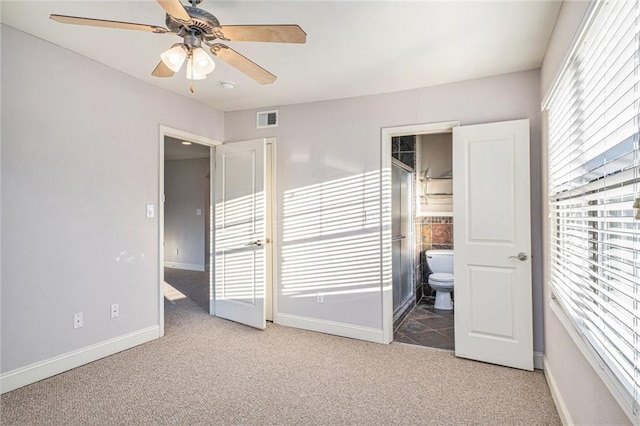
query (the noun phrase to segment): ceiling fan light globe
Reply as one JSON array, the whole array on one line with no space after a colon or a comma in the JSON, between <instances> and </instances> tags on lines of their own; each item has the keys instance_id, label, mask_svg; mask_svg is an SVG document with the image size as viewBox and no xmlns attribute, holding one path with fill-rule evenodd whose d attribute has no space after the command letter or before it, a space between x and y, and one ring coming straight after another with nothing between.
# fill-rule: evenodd
<instances>
[{"instance_id":1,"label":"ceiling fan light globe","mask_svg":"<svg viewBox=\"0 0 640 426\"><path fill-rule=\"evenodd\" d=\"M203 48L199 47L193 50L193 62L194 72L196 73L205 75L211 72L215 69L215 63Z\"/></svg>"},{"instance_id":2,"label":"ceiling fan light globe","mask_svg":"<svg viewBox=\"0 0 640 426\"><path fill-rule=\"evenodd\" d=\"M183 64L187 54L183 46L179 45L171 48L164 52L160 55L161 59L166 66L174 72L179 71Z\"/></svg>"},{"instance_id":3,"label":"ceiling fan light globe","mask_svg":"<svg viewBox=\"0 0 640 426\"><path fill-rule=\"evenodd\" d=\"M186 74L186 78L190 80L201 80L206 78L206 74L198 72L194 62L190 57L187 62Z\"/></svg>"}]
</instances>

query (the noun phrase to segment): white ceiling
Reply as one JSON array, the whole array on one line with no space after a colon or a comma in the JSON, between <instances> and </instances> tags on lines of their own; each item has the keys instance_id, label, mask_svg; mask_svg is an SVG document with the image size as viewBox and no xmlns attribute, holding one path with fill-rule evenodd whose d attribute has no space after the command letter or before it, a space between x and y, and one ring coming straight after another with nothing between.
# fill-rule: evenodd
<instances>
[{"instance_id":1,"label":"white ceiling","mask_svg":"<svg viewBox=\"0 0 640 426\"><path fill-rule=\"evenodd\" d=\"M447 2L417 1L243 1L205 0L199 5L215 15L222 24L299 24L308 35L306 44L227 42L228 45L279 77L273 85L261 86L227 64L215 59L218 67L204 80L195 82L196 94L191 94L183 70L170 79L159 79L149 75L159 61L159 54L181 39L174 35L60 24L48 19L50 13L166 26L164 10L153 0L137 1L58 1L0 0L2 22L93 59L142 80L225 111L229 111L343 98L397 91L538 68L541 64L561 3L557 1L496 1ZM226 90L219 86L221 81L236 82L235 90Z\"/></svg>"}]
</instances>

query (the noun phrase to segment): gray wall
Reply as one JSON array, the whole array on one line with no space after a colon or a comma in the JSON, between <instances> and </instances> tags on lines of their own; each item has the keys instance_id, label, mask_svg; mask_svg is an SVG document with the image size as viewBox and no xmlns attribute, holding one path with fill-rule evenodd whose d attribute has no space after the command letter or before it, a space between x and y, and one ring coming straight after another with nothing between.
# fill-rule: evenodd
<instances>
[{"instance_id":1,"label":"gray wall","mask_svg":"<svg viewBox=\"0 0 640 426\"><path fill-rule=\"evenodd\" d=\"M556 393L566 410L567 422L574 424L603 424L618 425L630 423L628 419L591 365L580 351L554 311L550 307L551 302L548 288L545 284L544 300L545 360L546 375L552 379ZM559 72L571 43L587 8L588 2L568 2L564 1L541 69L541 97L544 98ZM543 151L546 156L547 142L546 133L543 133ZM544 191L546 200L546 160L544 166ZM545 247L547 247L547 226L545 222ZM543 207L543 217L547 217L546 203ZM548 252L545 248L545 266Z\"/></svg>"},{"instance_id":2,"label":"gray wall","mask_svg":"<svg viewBox=\"0 0 640 426\"><path fill-rule=\"evenodd\" d=\"M224 120L221 112L150 85L64 49L6 26L2 26L2 165L2 232L1 371L6 372L158 324L159 311L158 286L159 239L158 218L146 219L145 204L158 204L159 124L222 140L224 136ZM84 312L84 328L77 330L72 328L74 312ZM113 303L120 303L120 318L111 321L108 307ZM33 67L34 56L42 66Z\"/></svg>"},{"instance_id":3,"label":"gray wall","mask_svg":"<svg viewBox=\"0 0 640 426\"><path fill-rule=\"evenodd\" d=\"M339 179L354 179L381 170L381 128L414 124L458 120L464 125L524 118L531 119L531 154L534 323L534 347L536 351L543 351L541 258L540 143L539 72L535 70L494 77L395 93L331 101L279 107L279 128L259 130L255 128L256 110L225 113L225 141L233 141L273 136L277 138L276 152L277 176L277 206L286 205L301 189L326 186ZM354 291L346 291L331 298L326 297L323 304L316 303L315 298L290 293L281 271L278 277L278 309L280 313L339 322L374 328L381 328L381 306L380 281L372 281ZM281 264L284 251L289 250L283 231L292 225L281 208L277 213L277 231L282 242L278 256ZM317 229L300 224L299 234L314 235ZM372 265L380 261L379 252L370 252L366 255ZM370 206L379 201L379 192L369 194Z\"/></svg>"},{"instance_id":4,"label":"gray wall","mask_svg":"<svg viewBox=\"0 0 640 426\"><path fill-rule=\"evenodd\" d=\"M207 157L198 159L178 160L165 161L164 178L166 200L164 206L164 222L165 238L164 256L165 266L180 267L187 269L196 268L204 271L205 261L205 227L207 199L209 188L209 165L210 161ZM201 209L201 215L196 214L197 209Z\"/></svg>"},{"instance_id":5,"label":"gray wall","mask_svg":"<svg viewBox=\"0 0 640 426\"><path fill-rule=\"evenodd\" d=\"M419 178L423 178L425 170L429 169L429 177L434 177L451 176L453 167L453 153L452 134L446 134L422 135L418 136L416 153L417 157L417 172ZM436 212L453 212L453 196L445 197L434 197L430 199L426 197L424 192L425 188L430 192L445 192L452 193L453 180L433 181L424 182L420 179L417 183L420 205L416 207L423 213Z\"/></svg>"}]
</instances>

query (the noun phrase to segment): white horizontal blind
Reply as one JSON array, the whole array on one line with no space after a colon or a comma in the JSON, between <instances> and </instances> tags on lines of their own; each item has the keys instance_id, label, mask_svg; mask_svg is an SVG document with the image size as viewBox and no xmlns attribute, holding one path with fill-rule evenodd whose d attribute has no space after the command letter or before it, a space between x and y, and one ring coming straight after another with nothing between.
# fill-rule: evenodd
<instances>
[{"instance_id":1,"label":"white horizontal blind","mask_svg":"<svg viewBox=\"0 0 640 426\"><path fill-rule=\"evenodd\" d=\"M639 1L609 1L599 7L566 72L561 76L552 99L547 103L549 122L549 142L550 282L554 294L574 323L580 333L597 354L605 367L616 378L620 388L637 410L640 392L640 220L635 218L634 202L640 195L640 149L639 145L640 77Z\"/></svg>"}]
</instances>

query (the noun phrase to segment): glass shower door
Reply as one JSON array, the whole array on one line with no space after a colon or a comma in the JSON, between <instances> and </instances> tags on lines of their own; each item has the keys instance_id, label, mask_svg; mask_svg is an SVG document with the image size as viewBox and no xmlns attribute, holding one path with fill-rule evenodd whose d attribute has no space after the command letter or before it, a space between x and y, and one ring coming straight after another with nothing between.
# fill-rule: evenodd
<instances>
[{"instance_id":1,"label":"glass shower door","mask_svg":"<svg viewBox=\"0 0 640 426\"><path fill-rule=\"evenodd\" d=\"M392 165L392 265L393 291L393 305L394 319L408 306L414 295L413 274L413 259L412 248L413 244L412 223L412 173L409 168L397 160L393 160Z\"/></svg>"}]
</instances>

